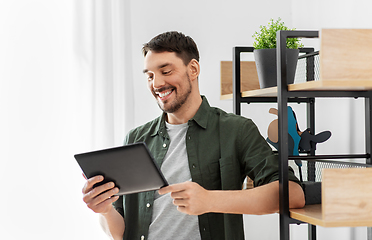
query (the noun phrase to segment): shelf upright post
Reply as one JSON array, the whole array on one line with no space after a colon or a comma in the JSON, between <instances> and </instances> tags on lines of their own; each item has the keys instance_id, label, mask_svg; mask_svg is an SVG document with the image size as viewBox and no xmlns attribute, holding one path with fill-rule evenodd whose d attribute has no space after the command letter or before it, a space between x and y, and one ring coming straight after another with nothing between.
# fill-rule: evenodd
<instances>
[{"instance_id":1,"label":"shelf upright post","mask_svg":"<svg viewBox=\"0 0 372 240\"><path fill-rule=\"evenodd\" d=\"M286 50L286 42L287 36L286 31L277 31L277 85L278 89L277 93L278 97L278 133L279 153L278 151L279 159L279 201L280 223L280 240L289 240L289 202L288 179L288 115L287 111L288 95L287 81Z\"/></svg>"},{"instance_id":2,"label":"shelf upright post","mask_svg":"<svg viewBox=\"0 0 372 240\"><path fill-rule=\"evenodd\" d=\"M372 152L372 141L371 137L372 125L372 92L369 92L368 96L365 97L365 129L366 133L365 135L366 141L365 139L366 149L366 153L370 155L371 157ZM372 162L371 158L372 157L366 159L366 163L368 164L372 164Z\"/></svg>"},{"instance_id":3,"label":"shelf upright post","mask_svg":"<svg viewBox=\"0 0 372 240\"><path fill-rule=\"evenodd\" d=\"M367 97L365 97L365 127L366 135L365 133L366 154L369 154L370 157L366 159L366 163L368 164L372 164L371 156L372 152L372 141L371 137L372 125L372 92L369 92L369 93ZM372 240L372 227L368 227L367 230L367 238L368 240Z\"/></svg>"},{"instance_id":4,"label":"shelf upright post","mask_svg":"<svg viewBox=\"0 0 372 240\"><path fill-rule=\"evenodd\" d=\"M307 105L307 120L308 126L312 135L313 133L315 136L315 98L310 98L309 104L308 102ZM307 161L307 174L308 172L307 179L309 181L316 181L315 166L315 162L313 162L309 161L308 163ZM310 154L311 156L315 156L315 145L312 145L310 150Z\"/></svg>"},{"instance_id":5,"label":"shelf upright post","mask_svg":"<svg viewBox=\"0 0 372 240\"><path fill-rule=\"evenodd\" d=\"M241 95L241 65L240 56L241 52L253 52L254 48L252 47L233 47L233 66L232 71L233 77L232 75L233 83L233 110L234 114L239 115L241 115L241 104L243 101L243 99Z\"/></svg>"},{"instance_id":6,"label":"shelf upright post","mask_svg":"<svg viewBox=\"0 0 372 240\"><path fill-rule=\"evenodd\" d=\"M241 113L241 86L240 81L241 83L240 55L239 47L234 47L233 50L233 68L232 72L233 76L233 111L236 115L240 115Z\"/></svg>"},{"instance_id":7,"label":"shelf upright post","mask_svg":"<svg viewBox=\"0 0 372 240\"><path fill-rule=\"evenodd\" d=\"M307 124L310 130L311 134L315 134L315 98L310 98L308 103L306 107L307 111ZM315 79L314 64L314 57L312 56L313 57L308 57L306 60L306 66L307 70L306 81L314 81ZM316 179L315 174L315 162L309 161L307 163L307 174L308 172L307 180L310 181L314 181L314 183ZM316 240L316 226L311 224L308 224L308 240ZM311 146L310 153L311 157L315 155L315 145ZM314 52L314 48L311 48L310 52Z\"/></svg>"},{"instance_id":8,"label":"shelf upright post","mask_svg":"<svg viewBox=\"0 0 372 240\"><path fill-rule=\"evenodd\" d=\"M311 98L308 104L307 105L307 119L309 126L311 134L315 134L315 98ZM316 181L315 166L315 162L309 161L307 163L308 181ZM308 240L316 240L316 226L311 224L308 224ZM311 146L310 153L311 156L315 156L315 145Z\"/></svg>"}]
</instances>

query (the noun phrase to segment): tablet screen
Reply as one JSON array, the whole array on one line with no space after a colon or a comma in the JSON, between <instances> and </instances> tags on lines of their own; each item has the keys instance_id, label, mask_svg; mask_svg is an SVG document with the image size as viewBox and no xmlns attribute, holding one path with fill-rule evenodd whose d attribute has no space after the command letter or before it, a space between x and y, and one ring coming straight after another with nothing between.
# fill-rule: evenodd
<instances>
[{"instance_id":1,"label":"tablet screen","mask_svg":"<svg viewBox=\"0 0 372 240\"><path fill-rule=\"evenodd\" d=\"M99 185L112 181L119 189L118 195L128 194L160 189L160 188L169 185L160 170L145 143L142 142L123 146L96 151L78 154L74 155L84 174L88 179L97 175L102 175L105 179Z\"/></svg>"}]
</instances>

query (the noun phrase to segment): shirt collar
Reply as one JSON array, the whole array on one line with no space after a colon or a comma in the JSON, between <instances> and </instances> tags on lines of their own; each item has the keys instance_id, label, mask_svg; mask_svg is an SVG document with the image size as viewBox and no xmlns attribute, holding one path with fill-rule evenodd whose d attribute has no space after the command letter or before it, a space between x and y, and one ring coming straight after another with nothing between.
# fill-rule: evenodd
<instances>
[{"instance_id":1,"label":"shirt collar","mask_svg":"<svg viewBox=\"0 0 372 240\"><path fill-rule=\"evenodd\" d=\"M194 117L189 120L189 122L194 121L201 127L205 129L206 129L208 120L208 112L210 108L210 106L205 96L202 95L202 102L198 110L194 116Z\"/></svg>"},{"instance_id":2,"label":"shirt collar","mask_svg":"<svg viewBox=\"0 0 372 240\"><path fill-rule=\"evenodd\" d=\"M162 112L164 113L158 118L158 122L155 128L153 133L151 135L152 137L158 134L161 136L166 137L167 139L166 128L165 120L166 118L166 113Z\"/></svg>"},{"instance_id":3,"label":"shirt collar","mask_svg":"<svg viewBox=\"0 0 372 240\"><path fill-rule=\"evenodd\" d=\"M208 111L210 107L210 106L205 96L202 95L202 102L198 110L194 116L194 117L189 120L189 126L192 121L194 121L201 127L205 129L206 129L208 120ZM166 130L166 126L165 121L166 117L166 113L162 112L164 113L158 118L160 118L155 129L154 128L155 131L150 135L152 136L156 136L154 135L158 134L164 137L167 137Z\"/></svg>"}]
</instances>

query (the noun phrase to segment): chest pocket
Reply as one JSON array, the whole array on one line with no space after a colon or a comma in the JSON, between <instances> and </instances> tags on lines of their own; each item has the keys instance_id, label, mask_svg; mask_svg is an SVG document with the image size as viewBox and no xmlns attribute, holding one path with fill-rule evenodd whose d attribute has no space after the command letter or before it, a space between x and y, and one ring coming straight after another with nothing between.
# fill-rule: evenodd
<instances>
[{"instance_id":1,"label":"chest pocket","mask_svg":"<svg viewBox=\"0 0 372 240\"><path fill-rule=\"evenodd\" d=\"M222 190L237 190L242 189L241 173L239 165L235 159L231 157L222 157L219 161L220 166L221 186Z\"/></svg>"},{"instance_id":2,"label":"chest pocket","mask_svg":"<svg viewBox=\"0 0 372 240\"><path fill-rule=\"evenodd\" d=\"M220 150L220 158L219 160L220 170L221 186L222 190L237 190L242 189L242 183L243 181L241 169L238 159L236 157L235 147L234 143L236 137L231 135L230 129L225 121L220 121L219 126L219 135L224 137L219 138L220 144L219 142Z\"/></svg>"},{"instance_id":3,"label":"chest pocket","mask_svg":"<svg viewBox=\"0 0 372 240\"><path fill-rule=\"evenodd\" d=\"M221 179L220 166L220 162L221 158L217 161L213 162L208 165L209 169L208 182L206 188L208 188L210 190L218 190L222 189L221 186Z\"/></svg>"},{"instance_id":4,"label":"chest pocket","mask_svg":"<svg viewBox=\"0 0 372 240\"><path fill-rule=\"evenodd\" d=\"M221 145L220 148L220 157L217 161L217 158L213 161L208 164L209 172L207 185L209 190L237 190L242 188L241 173L239 162L236 158L232 156L226 154L232 153L226 150L222 151L226 148Z\"/></svg>"}]
</instances>

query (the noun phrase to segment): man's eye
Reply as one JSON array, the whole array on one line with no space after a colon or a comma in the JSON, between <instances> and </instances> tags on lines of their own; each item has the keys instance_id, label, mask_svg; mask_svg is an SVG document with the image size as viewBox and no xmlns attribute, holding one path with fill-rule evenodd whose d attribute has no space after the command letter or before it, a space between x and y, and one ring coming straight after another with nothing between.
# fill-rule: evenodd
<instances>
[{"instance_id":1,"label":"man's eye","mask_svg":"<svg viewBox=\"0 0 372 240\"><path fill-rule=\"evenodd\" d=\"M164 75L170 74L172 72L170 71L164 71L163 74Z\"/></svg>"},{"instance_id":2,"label":"man's eye","mask_svg":"<svg viewBox=\"0 0 372 240\"><path fill-rule=\"evenodd\" d=\"M148 82L149 81L153 80L153 75L148 75L147 78Z\"/></svg>"}]
</instances>

